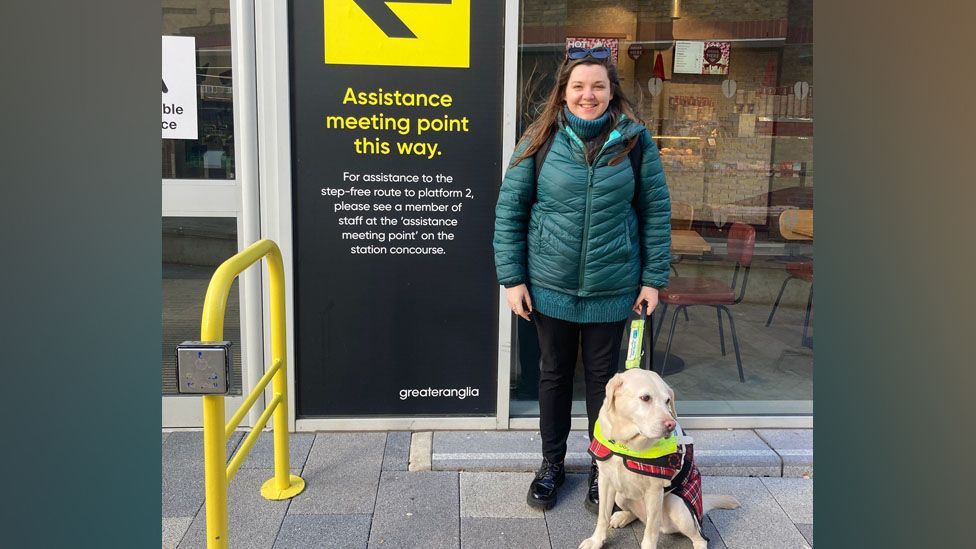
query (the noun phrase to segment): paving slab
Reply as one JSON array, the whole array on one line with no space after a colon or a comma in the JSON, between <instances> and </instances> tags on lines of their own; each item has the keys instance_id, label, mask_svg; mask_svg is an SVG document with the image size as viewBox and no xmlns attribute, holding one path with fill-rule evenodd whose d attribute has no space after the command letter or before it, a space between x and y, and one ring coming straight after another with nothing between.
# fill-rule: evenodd
<instances>
[{"instance_id":1,"label":"paving slab","mask_svg":"<svg viewBox=\"0 0 976 549\"><path fill-rule=\"evenodd\" d=\"M162 518L162 549L176 549L185 535L194 517L176 517L172 518Z\"/></svg>"},{"instance_id":2,"label":"paving slab","mask_svg":"<svg viewBox=\"0 0 976 549\"><path fill-rule=\"evenodd\" d=\"M255 443L251 448L240 468L251 468L274 469L274 437L272 431L262 431ZM289 459L289 469L300 472L304 466L315 437L315 433L288 433Z\"/></svg>"},{"instance_id":3,"label":"paving slab","mask_svg":"<svg viewBox=\"0 0 976 549\"><path fill-rule=\"evenodd\" d=\"M382 470L399 470L403 471L408 470L409 455L411 440L411 433L407 431L396 431L387 433L386 444L384 452L384 458L382 466Z\"/></svg>"},{"instance_id":4,"label":"paving slab","mask_svg":"<svg viewBox=\"0 0 976 549\"><path fill-rule=\"evenodd\" d=\"M742 506L734 510L713 510L708 516L714 524L726 546L731 549L780 548L800 549L811 547L793 522L759 478L705 476L703 480L703 491L708 494L729 494L737 498Z\"/></svg>"},{"instance_id":5,"label":"paving slab","mask_svg":"<svg viewBox=\"0 0 976 549\"><path fill-rule=\"evenodd\" d=\"M228 491L228 543L230 547L250 549L267 549L273 546L275 538L289 505L289 500L269 501L260 495L260 486L274 474L272 469L241 469L230 483ZM202 507L192 523L183 540L179 545L179 549L204 549L206 545L206 510Z\"/></svg>"},{"instance_id":6,"label":"paving slab","mask_svg":"<svg viewBox=\"0 0 976 549\"><path fill-rule=\"evenodd\" d=\"M161 484L162 518L194 517L199 510L204 498L203 431L178 431L167 434L161 450L162 480ZM227 444L227 458L234 451L242 438L242 432L233 432Z\"/></svg>"},{"instance_id":7,"label":"paving slab","mask_svg":"<svg viewBox=\"0 0 976 549\"><path fill-rule=\"evenodd\" d=\"M553 549L575 549L582 540L591 536L596 524L596 516L585 509L583 502L588 489L588 474L568 474L564 485L559 488L556 506L545 512L546 521ZM603 546L607 549L639 549L639 542L632 528L627 527L620 529L608 529L607 543Z\"/></svg>"},{"instance_id":8,"label":"paving slab","mask_svg":"<svg viewBox=\"0 0 976 549\"><path fill-rule=\"evenodd\" d=\"M813 429L756 429L755 432L776 452L781 456L783 463L783 477L813 477Z\"/></svg>"},{"instance_id":9,"label":"paving slab","mask_svg":"<svg viewBox=\"0 0 976 549\"><path fill-rule=\"evenodd\" d=\"M460 547L460 541L458 472L419 472L387 471L382 473L367 547L374 548L401 547L406 548L420 547L443 548Z\"/></svg>"},{"instance_id":10,"label":"paving slab","mask_svg":"<svg viewBox=\"0 0 976 549\"><path fill-rule=\"evenodd\" d=\"M813 481L809 479L797 478L761 478L762 482L794 523L813 523Z\"/></svg>"},{"instance_id":11,"label":"paving slab","mask_svg":"<svg viewBox=\"0 0 976 549\"><path fill-rule=\"evenodd\" d=\"M373 512L386 438L386 432L320 432L316 435L301 475L306 483L306 489L292 500L288 513L305 514L369 514Z\"/></svg>"},{"instance_id":12,"label":"paving slab","mask_svg":"<svg viewBox=\"0 0 976 549\"><path fill-rule=\"evenodd\" d=\"M191 518L196 515L204 501L204 470L202 462L190 464L176 465L164 463L162 469L161 490L162 512L162 518Z\"/></svg>"},{"instance_id":13,"label":"paving slab","mask_svg":"<svg viewBox=\"0 0 976 549\"><path fill-rule=\"evenodd\" d=\"M460 472L460 517L544 519L542 510L529 506L526 502L527 490L535 475L531 473L481 472Z\"/></svg>"},{"instance_id":14,"label":"paving slab","mask_svg":"<svg viewBox=\"0 0 976 549\"><path fill-rule=\"evenodd\" d=\"M551 549L546 523L540 511L539 518L530 519L520 518L501 518L461 517L461 549Z\"/></svg>"},{"instance_id":15,"label":"paving slab","mask_svg":"<svg viewBox=\"0 0 976 549\"><path fill-rule=\"evenodd\" d=\"M813 524L796 524L798 529L810 545L813 546Z\"/></svg>"},{"instance_id":16,"label":"paving slab","mask_svg":"<svg viewBox=\"0 0 976 549\"><path fill-rule=\"evenodd\" d=\"M371 515L340 515L288 514L284 518L273 549L304 549L313 547L320 549L366 549L371 520Z\"/></svg>"},{"instance_id":17,"label":"paving slab","mask_svg":"<svg viewBox=\"0 0 976 549\"><path fill-rule=\"evenodd\" d=\"M427 431L425 432L414 432L411 437L408 462L408 471L431 471L432 438L433 432Z\"/></svg>"},{"instance_id":18,"label":"paving slab","mask_svg":"<svg viewBox=\"0 0 976 549\"><path fill-rule=\"evenodd\" d=\"M702 475L725 476L782 476L782 460L755 432L748 430L711 430L688 430L687 434L694 438L695 460Z\"/></svg>"},{"instance_id":19,"label":"paving slab","mask_svg":"<svg viewBox=\"0 0 976 549\"><path fill-rule=\"evenodd\" d=\"M203 448L203 431L179 431L169 433L162 445L161 459L163 467L202 464L204 459ZM226 457L229 458L240 442L244 433L240 431L234 431L228 439Z\"/></svg>"},{"instance_id":20,"label":"paving slab","mask_svg":"<svg viewBox=\"0 0 976 549\"><path fill-rule=\"evenodd\" d=\"M432 451L432 470L496 471L509 472L534 472L539 466L542 460L540 435L538 431L445 431L434 433ZM590 457L586 452L589 442L585 431L579 430L570 432L567 443L566 470L572 472L588 471Z\"/></svg>"}]
</instances>

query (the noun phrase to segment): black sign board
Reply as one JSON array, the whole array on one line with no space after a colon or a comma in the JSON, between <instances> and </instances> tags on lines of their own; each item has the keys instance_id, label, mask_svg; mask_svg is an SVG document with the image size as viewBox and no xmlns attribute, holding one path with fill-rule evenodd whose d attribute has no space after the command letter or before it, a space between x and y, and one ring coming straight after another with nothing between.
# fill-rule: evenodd
<instances>
[{"instance_id":1,"label":"black sign board","mask_svg":"<svg viewBox=\"0 0 976 549\"><path fill-rule=\"evenodd\" d=\"M463 0L427 0L391 2L356 0L293 0L290 4L290 30L297 417L494 415L496 398L498 295L492 256L493 211L501 175L504 3Z\"/></svg>"},{"instance_id":2,"label":"black sign board","mask_svg":"<svg viewBox=\"0 0 976 549\"><path fill-rule=\"evenodd\" d=\"M635 61L642 55L643 51L643 45L636 43L632 43L628 48L627 52L629 57Z\"/></svg>"}]
</instances>

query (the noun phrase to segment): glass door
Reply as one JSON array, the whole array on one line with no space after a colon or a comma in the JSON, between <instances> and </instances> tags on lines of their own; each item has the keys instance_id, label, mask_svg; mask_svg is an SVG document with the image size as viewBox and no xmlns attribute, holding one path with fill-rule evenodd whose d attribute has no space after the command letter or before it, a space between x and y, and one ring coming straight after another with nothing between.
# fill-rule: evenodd
<instances>
[{"instance_id":1,"label":"glass door","mask_svg":"<svg viewBox=\"0 0 976 549\"><path fill-rule=\"evenodd\" d=\"M175 348L181 341L199 339L203 300L213 272L224 261L259 238L256 194L253 101L242 101L242 97L253 98L254 82L253 57L253 5L251 0L164 0L162 4L162 37L192 37L194 60L183 68L194 73L197 130L195 139L162 139L162 317L161 362L163 427L202 427L202 405L200 397L177 397ZM227 415L234 413L263 368L261 320L261 272L252 267L234 283L229 293L223 338L232 342L231 397L226 400Z\"/></svg>"}]
</instances>

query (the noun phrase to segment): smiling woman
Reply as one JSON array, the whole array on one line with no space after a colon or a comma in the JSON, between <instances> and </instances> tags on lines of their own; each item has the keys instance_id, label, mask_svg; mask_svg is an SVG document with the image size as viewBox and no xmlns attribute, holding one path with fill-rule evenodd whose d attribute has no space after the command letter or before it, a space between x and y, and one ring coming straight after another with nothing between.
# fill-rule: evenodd
<instances>
[{"instance_id":1,"label":"smiling woman","mask_svg":"<svg viewBox=\"0 0 976 549\"><path fill-rule=\"evenodd\" d=\"M583 358L588 429L591 436L608 380L617 370L624 324L631 310L655 309L658 292L668 281L670 236L670 201L656 145L621 88L617 70L601 48L567 54L541 114L528 128L516 148L502 184L496 208L494 244L497 279L506 289L509 308L519 317L535 324L541 350L539 400L543 462L527 493L528 504L547 509L556 503L556 491L565 476L563 465L571 421L571 404L577 355ZM592 465L586 505L595 509L598 501L597 469ZM626 159L639 146L642 160L638 171Z\"/></svg>"},{"instance_id":2,"label":"smiling woman","mask_svg":"<svg viewBox=\"0 0 976 549\"><path fill-rule=\"evenodd\" d=\"M583 300L609 297L613 292L591 292L592 276L586 269L604 250L588 240L607 226L615 226L617 255L603 258L606 268L627 262L622 250L637 249L641 259L653 258L645 252L648 223L636 213L623 224L600 187L624 175L628 159L615 153L627 134L614 141L603 121L618 120L618 112L644 124L656 146L653 155L666 175L666 193L673 206L672 226L677 229L669 249L661 252L670 264L659 285L725 287L734 308L735 337L727 314L719 321L707 305L679 309L675 324L675 306L656 308L653 321L662 335L650 362L660 373L669 338L672 346L664 376L681 396L679 413L711 426L726 427L729 415L748 425L804 425L812 413L812 237L793 241L779 225L781 211L813 209L813 0L731 0L717 3L685 2L677 19L670 3L623 0L590 3L561 0L522 0L520 4L517 115L519 140L506 178L525 178L520 198L502 191L497 209L525 214L525 235L505 225L496 230L496 261L513 276L503 280L516 316L512 317L511 425L524 428L546 427L553 346L541 329L556 310L574 312ZM580 429L590 410L592 370L585 351L564 357L575 366L574 381L571 397L557 404L571 410L572 426ZM749 265L736 269L737 245L741 224L756 232ZM566 223L564 210L580 211L578 223ZM620 91L639 100L636 106L619 100ZM565 29L565 41L553 41L553 29ZM738 378L736 352L744 369L744 382ZM627 343L623 337L613 352L621 354ZM641 266L640 285L645 284L646 268ZM715 40L715 29L722 29L723 40ZM630 198L642 196L639 184ZM606 170L622 170L604 179ZM569 241L575 233L583 242Z\"/></svg>"}]
</instances>

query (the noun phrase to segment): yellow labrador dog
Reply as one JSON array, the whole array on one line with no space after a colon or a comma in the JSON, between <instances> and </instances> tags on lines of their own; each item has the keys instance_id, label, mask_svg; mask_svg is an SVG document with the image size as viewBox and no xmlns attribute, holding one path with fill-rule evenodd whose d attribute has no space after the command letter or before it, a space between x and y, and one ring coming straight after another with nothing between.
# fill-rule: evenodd
<instances>
[{"instance_id":1,"label":"yellow labrador dog","mask_svg":"<svg viewBox=\"0 0 976 549\"><path fill-rule=\"evenodd\" d=\"M597 461L599 470L599 507L597 524L593 534L579 545L579 549L600 549L604 544L608 528L622 528L637 518L646 524L640 549L656 549L660 533L680 533L691 539L694 549L707 549L707 541L701 532L701 520L708 511L715 508L736 509L740 503L732 496L702 496L699 472L693 461L693 447L690 437L684 436L676 420L674 393L658 374L651 371L635 368L615 375L607 384L605 400L601 408L590 451ZM621 510L610 516L615 503Z\"/></svg>"}]
</instances>

